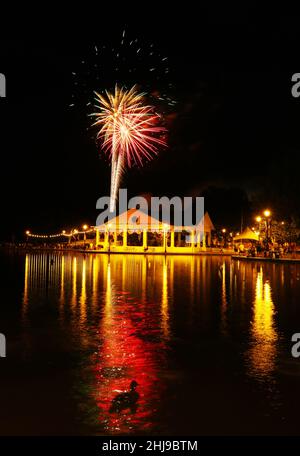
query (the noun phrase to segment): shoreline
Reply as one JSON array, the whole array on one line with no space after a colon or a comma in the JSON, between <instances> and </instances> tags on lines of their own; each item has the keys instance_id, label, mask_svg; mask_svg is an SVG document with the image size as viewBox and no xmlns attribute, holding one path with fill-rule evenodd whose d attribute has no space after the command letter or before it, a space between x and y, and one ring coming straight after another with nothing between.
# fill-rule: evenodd
<instances>
[{"instance_id":1,"label":"shoreline","mask_svg":"<svg viewBox=\"0 0 300 456\"><path fill-rule=\"evenodd\" d=\"M233 250L226 250L222 252L214 250L210 250L194 252L183 252L165 251L167 252L159 251L158 252L152 251L137 251L133 250L121 251L115 250L107 251L91 249L78 249L74 248L60 249L56 249L44 247L40 248L31 248L9 247L2 247L1 250L11 250L28 253L39 252L65 253L69 252L71 253L94 254L103 254L108 255L112 254L123 255L161 255L184 256L188 255L199 256L232 256Z\"/></svg>"},{"instance_id":2,"label":"shoreline","mask_svg":"<svg viewBox=\"0 0 300 456\"><path fill-rule=\"evenodd\" d=\"M278 258L272 259L274 258L256 257L251 257L235 255L233 255L230 257L234 260L251 261L255 261L259 262L261 261L265 262L278 263L300 263L300 258Z\"/></svg>"},{"instance_id":3,"label":"shoreline","mask_svg":"<svg viewBox=\"0 0 300 456\"><path fill-rule=\"evenodd\" d=\"M44 247L38 248L23 248L17 247L0 246L0 250L10 250L28 253L41 252L56 253L72 253L106 255L143 255L186 256L230 256L234 260L263 262L280 263L300 263L300 258L279 258L251 257L233 254L232 250L226 250L222 252L216 250L210 250L194 252L170 252L140 251L122 251L114 250L108 251L89 249L78 249L74 248L60 249L56 249Z\"/></svg>"}]
</instances>

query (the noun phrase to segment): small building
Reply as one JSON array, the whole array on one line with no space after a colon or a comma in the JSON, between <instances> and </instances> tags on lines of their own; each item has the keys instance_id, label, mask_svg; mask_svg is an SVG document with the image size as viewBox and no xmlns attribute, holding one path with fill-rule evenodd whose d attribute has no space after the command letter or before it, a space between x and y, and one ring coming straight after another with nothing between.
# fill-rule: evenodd
<instances>
[{"instance_id":1,"label":"small building","mask_svg":"<svg viewBox=\"0 0 300 456\"><path fill-rule=\"evenodd\" d=\"M96 249L103 252L126 253L170 253L174 254L195 253L205 251L207 246L211 246L211 233L215 229L207 211L197 227L175 226L164 223L152 217L137 209L131 209L100 225L93 228L96 230Z\"/></svg>"}]
</instances>

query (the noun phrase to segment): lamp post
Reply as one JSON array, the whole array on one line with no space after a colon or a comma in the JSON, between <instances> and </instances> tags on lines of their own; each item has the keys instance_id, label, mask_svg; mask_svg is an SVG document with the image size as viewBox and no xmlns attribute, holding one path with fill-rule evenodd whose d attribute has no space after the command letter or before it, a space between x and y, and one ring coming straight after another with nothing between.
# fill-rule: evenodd
<instances>
[{"instance_id":1,"label":"lamp post","mask_svg":"<svg viewBox=\"0 0 300 456\"><path fill-rule=\"evenodd\" d=\"M271 221L270 216L271 218L271 214L270 210L266 209L264 212L265 221L266 225L266 237L268 242L269 238L271 239Z\"/></svg>"},{"instance_id":2,"label":"lamp post","mask_svg":"<svg viewBox=\"0 0 300 456\"><path fill-rule=\"evenodd\" d=\"M226 228L224 228L222 229L223 237L223 245L225 249L226 246Z\"/></svg>"},{"instance_id":3,"label":"lamp post","mask_svg":"<svg viewBox=\"0 0 300 456\"><path fill-rule=\"evenodd\" d=\"M62 230L61 235L61 239L62 243L64 243L66 235L66 231L64 230Z\"/></svg>"},{"instance_id":4,"label":"lamp post","mask_svg":"<svg viewBox=\"0 0 300 456\"><path fill-rule=\"evenodd\" d=\"M262 219L261 216L257 216L255 219L258 225L258 229L259 235L260 237L260 232L261 228L260 224Z\"/></svg>"},{"instance_id":5,"label":"lamp post","mask_svg":"<svg viewBox=\"0 0 300 456\"><path fill-rule=\"evenodd\" d=\"M75 244L76 247L77 243L76 235L78 232L78 230L76 229L74 229L72 235L74 236Z\"/></svg>"},{"instance_id":6,"label":"lamp post","mask_svg":"<svg viewBox=\"0 0 300 456\"><path fill-rule=\"evenodd\" d=\"M88 225L84 224L82 227L82 228L84 231L84 235L83 240L86 241L86 230L88 229Z\"/></svg>"},{"instance_id":7,"label":"lamp post","mask_svg":"<svg viewBox=\"0 0 300 456\"><path fill-rule=\"evenodd\" d=\"M26 243L28 243L29 235L30 235L30 231L28 229L26 232Z\"/></svg>"},{"instance_id":8,"label":"lamp post","mask_svg":"<svg viewBox=\"0 0 300 456\"><path fill-rule=\"evenodd\" d=\"M261 229L262 225L260 224L264 223L265 227L265 241L263 241L269 243L269 238L271 241L271 212L269 209L265 209L263 213L263 217L259 215L258 216L257 215L255 219L258 225L258 232L260 237Z\"/></svg>"}]
</instances>

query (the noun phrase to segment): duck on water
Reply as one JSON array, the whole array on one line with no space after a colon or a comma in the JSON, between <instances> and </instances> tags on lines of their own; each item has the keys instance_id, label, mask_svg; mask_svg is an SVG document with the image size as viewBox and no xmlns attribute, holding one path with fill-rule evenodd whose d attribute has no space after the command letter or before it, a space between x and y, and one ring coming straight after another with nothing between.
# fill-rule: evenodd
<instances>
[{"instance_id":1,"label":"duck on water","mask_svg":"<svg viewBox=\"0 0 300 456\"><path fill-rule=\"evenodd\" d=\"M130 387L129 391L124 392L117 395L112 401L109 411L111 413L120 413L121 411L129 408L133 414L136 410L137 406L137 402L139 398L139 393L135 390L138 385L138 383L134 380L130 383Z\"/></svg>"}]
</instances>

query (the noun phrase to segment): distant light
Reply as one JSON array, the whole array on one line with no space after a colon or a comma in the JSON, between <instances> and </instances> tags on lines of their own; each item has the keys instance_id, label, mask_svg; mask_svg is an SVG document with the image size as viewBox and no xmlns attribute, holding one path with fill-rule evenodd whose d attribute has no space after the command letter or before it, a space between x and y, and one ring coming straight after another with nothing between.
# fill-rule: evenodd
<instances>
[{"instance_id":1,"label":"distant light","mask_svg":"<svg viewBox=\"0 0 300 456\"><path fill-rule=\"evenodd\" d=\"M64 230L63 229L62 234L65 234L67 232Z\"/></svg>"},{"instance_id":2,"label":"distant light","mask_svg":"<svg viewBox=\"0 0 300 456\"><path fill-rule=\"evenodd\" d=\"M224 229L223 227L222 232L225 233L226 231L225 227Z\"/></svg>"},{"instance_id":3,"label":"distant light","mask_svg":"<svg viewBox=\"0 0 300 456\"><path fill-rule=\"evenodd\" d=\"M281 225L284 225L286 223L283 221L282 220Z\"/></svg>"},{"instance_id":4,"label":"distant light","mask_svg":"<svg viewBox=\"0 0 300 456\"><path fill-rule=\"evenodd\" d=\"M264 211L264 215L265 217L269 217L271 214L270 209L269 211L268 209Z\"/></svg>"},{"instance_id":5,"label":"distant light","mask_svg":"<svg viewBox=\"0 0 300 456\"><path fill-rule=\"evenodd\" d=\"M30 231L28 229L26 232L26 235L30 235Z\"/></svg>"},{"instance_id":6,"label":"distant light","mask_svg":"<svg viewBox=\"0 0 300 456\"><path fill-rule=\"evenodd\" d=\"M256 220L258 223L261 222L261 216L258 216L257 215Z\"/></svg>"},{"instance_id":7,"label":"distant light","mask_svg":"<svg viewBox=\"0 0 300 456\"><path fill-rule=\"evenodd\" d=\"M83 230L87 230L88 228L89 227L85 224L82 226Z\"/></svg>"},{"instance_id":8,"label":"distant light","mask_svg":"<svg viewBox=\"0 0 300 456\"><path fill-rule=\"evenodd\" d=\"M255 229L255 227L250 228L254 231Z\"/></svg>"},{"instance_id":9,"label":"distant light","mask_svg":"<svg viewBox=\"0 0 300 456\"><path fill-rule=\"evenodd\" d=\"M75 233L73 234L75 234L79 233L78 232L77 228L76 230L75 228L73 232Z\"/></svg>"}]
</instances>

